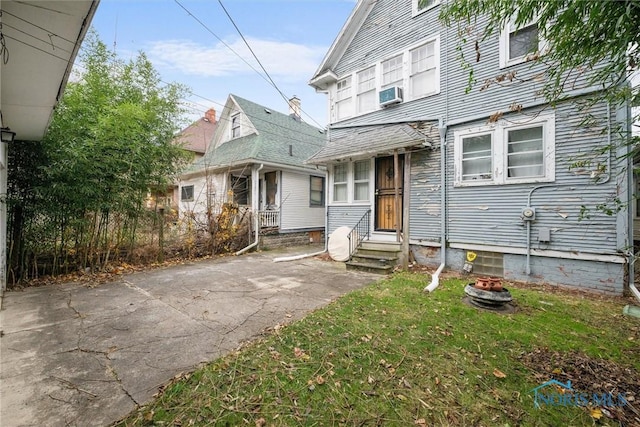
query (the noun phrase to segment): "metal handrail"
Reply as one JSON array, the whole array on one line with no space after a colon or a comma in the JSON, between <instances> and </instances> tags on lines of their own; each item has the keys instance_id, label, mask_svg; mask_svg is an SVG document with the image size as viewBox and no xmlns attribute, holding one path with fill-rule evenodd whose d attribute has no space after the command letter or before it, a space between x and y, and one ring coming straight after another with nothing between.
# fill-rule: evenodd
<instances>
[{"instance_id":1,"label":"metal handrail","mask_svg":"<svg viewBox=\"0 0 640 427\"><path fill-rule=\"evenodd\" d=\"M348 235L349 245L349 260L352 256L364 240L369 237L370 231L370 219L371 209L369 209L360 219L352 229Z\"/></svg>"}]
</instances>

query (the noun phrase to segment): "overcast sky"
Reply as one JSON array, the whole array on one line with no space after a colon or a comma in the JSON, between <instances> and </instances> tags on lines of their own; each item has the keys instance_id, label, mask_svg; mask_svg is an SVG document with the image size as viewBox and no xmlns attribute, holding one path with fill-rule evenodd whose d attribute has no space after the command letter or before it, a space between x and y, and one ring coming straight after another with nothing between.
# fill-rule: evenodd
<instances>
[{"instance_id":1,"label":"overcast sky","mask_svg":"<svg viewBox=\"0 0 640 427\"><path fill-rule=\"evenodd\" d=\"M278 111L288 113L288 106L272 85L254 71L245 61L257 70L261 70L217 0L101 0L92 24L104 42L111 47L124 59L132 59L140 49L146 53L164 80L186 84L197 96L191 97L193 118L201 116L207 108L214 107L219 113L230 92ZM325 126L327 122L327 95L317 93L307 84L353 9L356 0L222 0L223 4L276 84L287 97L297 96L302 100L303 119L311 124Z\"/></svg>"}]
</instances>

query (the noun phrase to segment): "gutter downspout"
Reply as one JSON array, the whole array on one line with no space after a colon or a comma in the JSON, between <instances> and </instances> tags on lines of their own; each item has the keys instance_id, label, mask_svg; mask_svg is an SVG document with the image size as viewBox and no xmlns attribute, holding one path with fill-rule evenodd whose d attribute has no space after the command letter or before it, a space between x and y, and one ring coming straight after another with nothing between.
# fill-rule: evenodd
<instances>
[{"instance_id":1,"label":"gutter downspout","mask_svg":"<svg viewBox=\"0 0 640 427\"><path fill-rule=\"evenodd\" d=\"M257 209L254 212L255 241L249 245L235 253L236 256L240 255L257 246L259 242L259 221ZM261 164L255 171L255 175L258 180L259 178L259 173L263 168L265 164ZM257 191L253 192L252 190L252 194L255 198L260 196ZM252 187L259 187L252 182ZM252 172L252 179L254 174Z\"/></svg>"},{"instance_id":2,"label":"gutter downspout","mask_svg":"<svg viewBox=\"0 0 640 427\"><path fill-rule=\"evenodd\" d=\"M444 124L442 118L439 121L439 128L441 152L440 166L441 170L441 215L440 246L441 264L432 276L432 280L430 284L424 288L424 292L433 292L439 285L439 276L446 264L446 175L445 171L446 165L446 140L447 126Z\"/></svg>"}]
</instances>

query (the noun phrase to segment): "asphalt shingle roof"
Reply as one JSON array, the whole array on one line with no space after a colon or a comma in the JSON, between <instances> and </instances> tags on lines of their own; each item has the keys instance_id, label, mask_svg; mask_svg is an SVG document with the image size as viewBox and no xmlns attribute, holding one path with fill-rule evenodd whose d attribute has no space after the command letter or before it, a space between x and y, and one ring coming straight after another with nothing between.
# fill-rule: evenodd
<instances>
[{"instance_id":1,"label":"asphalt shingle roof","mask_svg":"<svg viewBox=\"0 0 640 427\"><path fill-rule=\"evenodd\" d=\"M225 142L215 148L211 147L204 157L194 164L187 172L194 172L205 167L212 168L220 168L252 162L265 162L289 166L315 168L303 162L320 150L325 145L326 135L322 130L292 117L260 105L235 95L230 95L258 132Z\"/></svg>"},{"instance_id":2,"label":"asphalt shingle roof","mask_svg":"<svg viewBox=\"0 0 640 427\"><path fill-rule=\"evenodd\" d=\"M325 164L336 160L350 157L369 156L401 148L405 148L422 144L437 144L439 134L436 126L430 125L412 126L408 124L391 124L356 128L350 130L344 135L336 139L332 139L306 162L310 164Z\"/></svg>"}]
</instances>

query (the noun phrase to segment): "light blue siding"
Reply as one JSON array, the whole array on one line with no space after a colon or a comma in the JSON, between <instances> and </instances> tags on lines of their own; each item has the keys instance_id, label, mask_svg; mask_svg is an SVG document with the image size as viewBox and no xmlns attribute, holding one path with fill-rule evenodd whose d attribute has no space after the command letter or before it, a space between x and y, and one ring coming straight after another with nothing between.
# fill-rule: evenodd
<instances>
[{"instance_id":1,"label":"light blue siding","mask_svg":"<svg viewBox=\"0 0 640 427\"><path fill-rule=\"evenodd\" d=\"M441 193L440 166L440 150L424 149L412 153L411 163L410 238L412 240L431 242L440 242Z\"/></svg>"},{"instance_id":2,"label":"light blue siding","mask_svg":"<svg viewBox=\"0 0 640 427\"><path fill-rule=\"evenodd\" d=\"M338 227L346 226L351 228L354 227L370 207L359 205L353 206L328 206L328 226L329 234L336 230Z\"/></svg>"},{"instance_id":3,"label":"light blue siding","mask_svg":"<svg viewBox=\"0 0 640 427\"><path fill-rule=\"evenodd\" d=\"M563 103L556 111L555 122L556 131L555 140L556 163L555 182L542 184L515 184L491 186L457 187L453 186L453 149L448 150L447 163L447 205L448 219L447 223L449 242L526 248L526 227L520 213L527 204L528 197L531 192L531 206L536 209L536 220L532 222L533 248L606 254L617 254L616 215L607 215L594 209L599 204L612 201L616 196L616 168L608 182L596 184L590 174L594 166L572 168L571 164L583 156L593 158L606 166L608 153L600 154L595 152L607 146L606 103L598 104L590 111L598 119L598 125L590 129L580 127L582 116L576 110L574 103ZM537 236L540 228L549 228L551 232L551 243L537 243ZM453 147L453 133L449 131L449 146ZM587 219L582 211L583 206L590 208ZM534 115L535 111L527 113Z\"/></svg>"},{"instance_id":4,"label":"light blue siding","mask_svg":"<svg viewBox=\"0 0 640 427\"><path fill-rule=\"evenodd\" d=\"M574 75L567 88L575 97L552 108L539 93L544 81L543 66L526 63L500 68L498 34L480 43L476 51L474 35L469 35L461 51L457 50L460 37L456 24L447 29L437 20L440 6L412 18L410 0L378 0L340 59L331 68L341 78L387 59L434 36L439 37L440 55L440 84L439 93L333 123L328 138L339 138L346 132L345 127L399 122L440 121L447 126L445 172L447 243L459 248L470 245L504 253L504 277L509 279L577 286L610 293L622 293L624 281L624 264L618 262L630 239L625 211L608 215L596 209L598 205L612 206L616 199L627 200L623 163L605 149L609 143L619 143L617 128L625 117L615 107L612 112L604 101L590 106L585 94L594 89L587 86L588 74ZM539 113L555 115L555 175L551 182L492 185L455 186L455 132L488 125L492 116L500 116L503 123L526 123L527 117L534 119ZM436 143L432 148L421 148L411 153L410 238L419 262L436 266L440 259L439 247L428 247L441 241L441 147ZM366 211L366 207L341 205L328 207L329 233L341 226L353 227ZM551 251L552 256L530 256L531 275L526 275L527 226L521 217L522 209L529 204L536 210L536 219L531 223L530 250ZM447 248L447 267L456 270L462 269L465 250ZM475 85L468 91L469 69L461 64L460 53L474 69ZM549 230L549 242L538 241L538 234ZM476 31L486 23L480 17L474 24ZM599 164L602 169L598 180L593 179ZM591 118L590 124L585 126L585 118ZM592 260L575 259L581 256Z\"/></svg>"}]
</instances>

